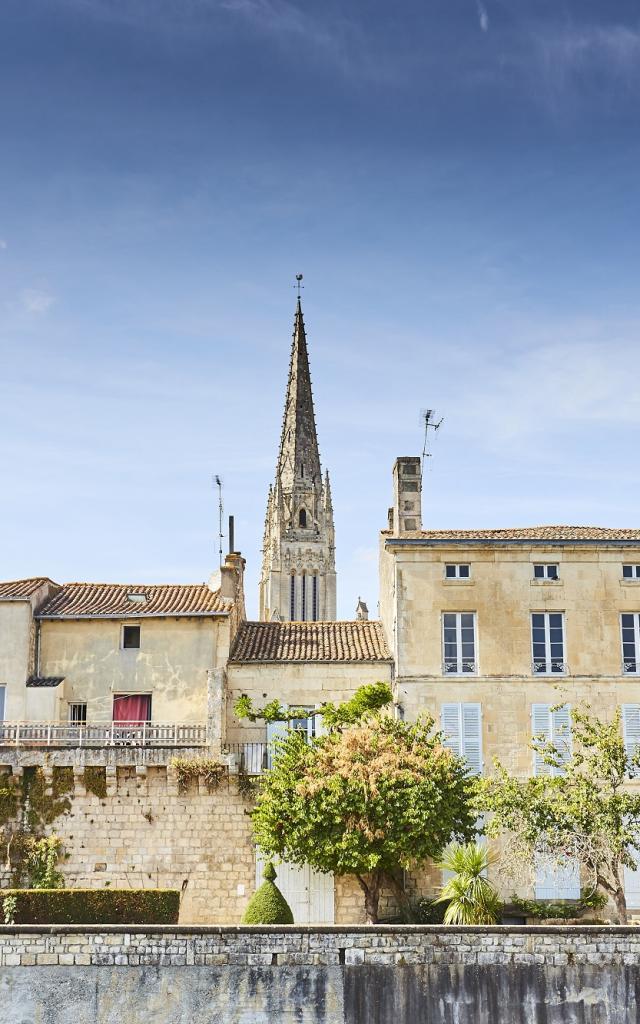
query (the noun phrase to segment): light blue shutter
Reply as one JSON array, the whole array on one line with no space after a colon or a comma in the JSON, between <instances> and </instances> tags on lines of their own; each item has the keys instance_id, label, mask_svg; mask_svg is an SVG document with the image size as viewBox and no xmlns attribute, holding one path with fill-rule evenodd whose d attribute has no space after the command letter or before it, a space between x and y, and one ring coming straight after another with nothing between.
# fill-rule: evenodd
<instances>
[{"instance_id":1,"label":"light blue shutter","mask_svg":"<svg viewBox=\"0 0 640 1024\"><path fill-rule=\"evenodd\" d=\"M560 760L564 765L570 760L572 747L571 732L571 714L569 705L565 705L552 711L552 740L560 756ZM553 770L553 774L562 774L563 768Z\"/></svg>"},{"instance_id":2,"label":"light blue shutter","mask_svg":"<svg viewBox=\"0 0 640 1024\"><path fill-rule=\"evenodd\" d=\"M288 723L284 722L267 722L267 748L268 768L272 767L275 756L277 756L278 748L277 741L285 739L288 732ZM288 706L282 705L283 709L286 710Z\"/></svg>"},{"instance_id":3,"label":"light blue shutter","mask_svg":"<svg viewBox=\"0 0 640 1024\"><path fill-rule=\"evenodd\" d=\"M627 757L632 758L636 753L640 744L640 704L627 704L622 706L623 736Z\"/></svg>"},{"instance_id":4,"label":"light blue shutter","mask_svg":"<svg viewBox=\"0 0 640 1024\"><path fill-rule=\"evenodd\" d=\"M482 738L481 703L463 703L462 708L462 751L467 761L471 774L481 774L483 769L482 756Z\"/></svg>"},{"instance_id":5,"label":"light blue shutter","mask_svg":"<svg viewBox=\"0 0 640 1024\"><path fill-rule=\"evenodd\" d=\"M547 704L533 704L531 709L532 725L532 737L550 741L551 737L552 728L550 706ZM544 762L542 754L538 750L534 750L534 775L551 775L552 769L550 765Z\"/></svg>"},{"instance_id":6,"label":"light blue shutter","mask_svg":"<svg viewBox=\"0 0 640 1024\"><path fill-rule=\"evenodd\" d=\"M5 707L5 700L6 686L0 686L0 722L4 721Z\"/></svg>"},{"instance_id":7,"label":"light blue shutter","mask_svg":"<svg viewBox=\"0 0 640 1024\"><path fill-rule=\"evenodd\" d=\"M321 714L315 714L313 717L314 727L314 731L315 737L319 737L327 734L328 731L324 724L323 717ZM316 709L322 706L321 704L315 704Z\"/></svg>"},{"instance_id":8,"label":"light blue shutter","mask_svg":"<svg viewBox=\"0 0 640 1024\"><path fill-rule=\"evenodd\" d=\"M458 756L462 755L460 715L460 705L457 703L447 703L442 705L441 710L441 726L442 730L445 735L444 745Z\"/></svg>"},{"instance_id":9,"label":"light blue shutter","mask_svg":"<svg viewBox=\"0 0 640 1024\"><path fill-rule=\"evenodd\" d=\"M640 849L629 848L629 852L636 862L636 867L632 869L624 866L624 888L627 906L634 909L640 907Z\"/></svg>"}]
</instances>

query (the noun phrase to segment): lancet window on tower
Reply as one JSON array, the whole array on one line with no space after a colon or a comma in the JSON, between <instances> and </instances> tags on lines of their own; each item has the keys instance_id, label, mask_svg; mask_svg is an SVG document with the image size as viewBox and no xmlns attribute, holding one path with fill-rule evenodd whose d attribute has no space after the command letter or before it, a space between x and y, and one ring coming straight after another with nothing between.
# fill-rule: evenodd
<instances>
[{"instance_id":1,"label":"lancet window on tower","mask_svg":"<svg viewBox=\"0 0 640 1024\"><path fill-rule=\"evenodd\" d=\"M305 508L300 509L299 516L299 526L303 528L307 528L307 514Z\"/></svg>"}]
</instances>

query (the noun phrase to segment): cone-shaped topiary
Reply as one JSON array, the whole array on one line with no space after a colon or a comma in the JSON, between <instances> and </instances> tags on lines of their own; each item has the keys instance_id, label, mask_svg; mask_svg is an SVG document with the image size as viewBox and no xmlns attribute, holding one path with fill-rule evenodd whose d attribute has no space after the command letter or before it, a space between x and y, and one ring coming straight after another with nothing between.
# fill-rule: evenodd
<instances>
[{"instance_id":1,"label":"cone-shaped topiary","mask_svg":"<svg viewBox=\"0 0 640 1024\"><path fill-rule=\"evenodd\" d=\"M294 920L292 912L286 900L274 882L277 873L270 861L266 865L263 873L264 881L251 898L242 918L242 924L293 924Z\"/></svg>"}]
</instances>

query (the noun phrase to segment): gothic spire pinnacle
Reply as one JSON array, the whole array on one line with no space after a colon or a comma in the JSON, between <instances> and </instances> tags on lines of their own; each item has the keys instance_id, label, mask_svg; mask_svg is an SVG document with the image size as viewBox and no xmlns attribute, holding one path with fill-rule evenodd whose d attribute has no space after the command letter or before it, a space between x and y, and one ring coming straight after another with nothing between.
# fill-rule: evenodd
<instances>
[{"instance_id":1,"label":"gothic spire pinnacle","mask_svg":"<svg viewBox=\"0 0 640 1024\"><path fill-rule=\"evenodd\" d=\"M300 295L297 296L290 363L281 440L278 461L277 476L284 491L290 491L297 482L307 487L311 484L321 488L321 473L306 336Z\"/></svg>"}]
</instances>

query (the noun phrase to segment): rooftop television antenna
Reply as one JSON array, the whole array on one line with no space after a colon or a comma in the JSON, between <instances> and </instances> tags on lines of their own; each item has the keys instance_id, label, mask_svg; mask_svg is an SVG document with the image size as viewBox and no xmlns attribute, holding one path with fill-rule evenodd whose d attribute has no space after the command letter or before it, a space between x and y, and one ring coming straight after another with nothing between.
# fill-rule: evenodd
<instances>
[{"instance_id":1,"label":"rooftop television antenna","mask_svg":"<svg viewBox=\"0 0 640 1024\"><path fill-rule=\"evenodd\" d=\"M219 509L219 565L222 566L223 556L223 547L222 543L224 534L223 533L223 516L224 512L223 499L223 485L222 480L219 475L215 475L214 480L214 485L218 487Z\"/></svg>"},{"instance_id":2,"label":"rooftop television antenna","mask_svg":"<svg viewBox=\"0 0 640 1024\"><path fill-rule=\"evenodd\" d=\"M443 422L443 418L437 421L435 410L431 409L422 409L420 415L420 419L424 429L424 437L422 457L422 471L424 474L424 469L425 459L433 456L429 450L430 436L430 430L435 438L439 429Z\"/></svg>"}]
</instances>

